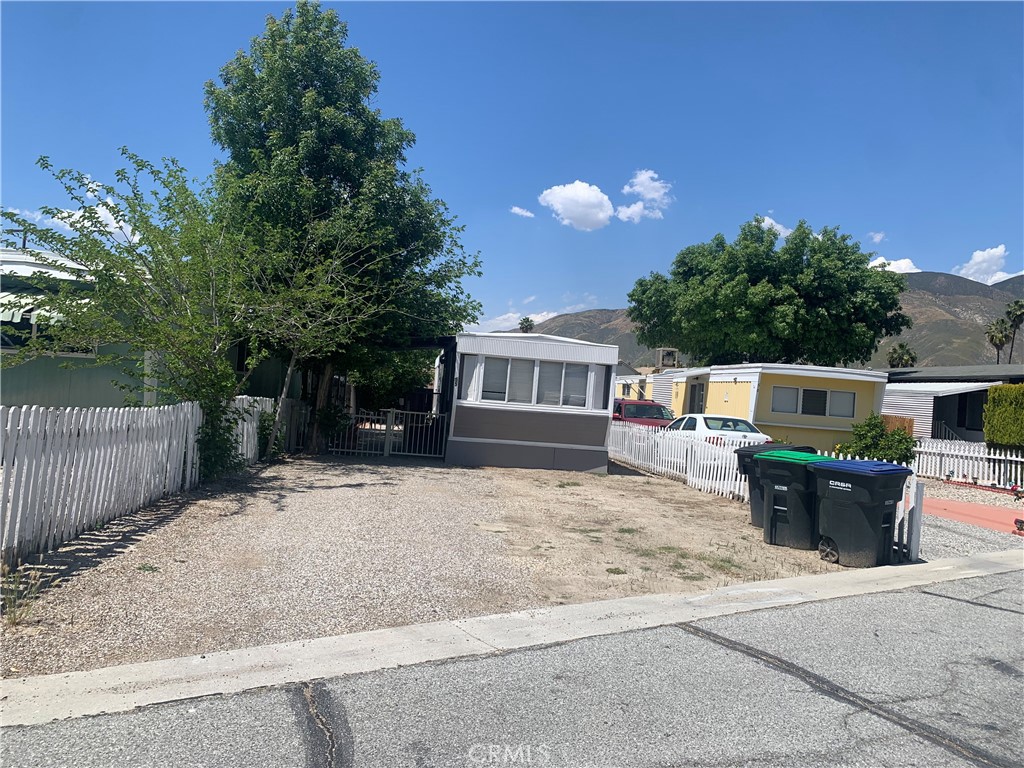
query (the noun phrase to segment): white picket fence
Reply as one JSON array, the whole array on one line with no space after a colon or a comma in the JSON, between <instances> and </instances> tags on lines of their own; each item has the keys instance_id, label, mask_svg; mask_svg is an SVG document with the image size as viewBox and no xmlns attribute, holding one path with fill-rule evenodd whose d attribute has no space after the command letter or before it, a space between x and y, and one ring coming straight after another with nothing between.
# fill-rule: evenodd
<instances>
[{"instance_id":1,"label":"white picket fence","mask_svg":"<svg viewBox=\"0 0 1024 768\"><path fill-rule=\"evenodd\" d=\"M735 449L750 443L745 441L723 441L719 443L692 440L683 435L673 434L659 428L627 423L613 423L609 438L609 457L616 461L656 474L680 480L701 491L736 499L747 499L747 479L739 473Z\"/></svg>"},{"instance_id":2,"label":"white picket fence","mask_svg":"<svg viewBox=\"0 0 1024 768\"><path fill-rule=\"evenodd\" d=\"M46 551L102 523L137 510L165 496L194 487L198 482L196 434L203 415L197 403L151 408L63 408L0 406L0 426L3 438L2 455L3 480L0 495L2 561L11 566L30 554Z\"/></svg>"},{"instance_id":3,"label":"white picket fence","mask_svg":"<svg viewBox=\"0 0 1024 768\"><path fill-rule=\"evenodd\" d=\"M699 441L677 433L673 434L660 428L626 423L612 423L609 437L609 457L618 462L659 475L683 481L697 490L747 502L749 491L747 478L740 473L735 449L752 443L743 440ZM914 473L907 478L902 496L896 505L896 520L899 526L899 539L901 550L904 544L911 562L918 559L920 545L923 486L917 482L918 474ZM863 458L842 454L818 452L822 455L838 459Z\"/></svg>"},{"instance_id":4,"label":"white picket fence","mask_svg":"<svg viewBox=\"0 0 1024 768\"><path fill-rule=\"evenodd\" d=\"M195 487L199 483L197 437L203 414L196 402L153 408L52 408L37 406L0 406L0 429L3 476L0 488L0 559L12 566L30 555L48 551L101 524L140 509L164 497ZM234 432L240 456L249 465L256 463L260 456L259 413L274 411L274 399L242 396L233 401L238 417ZM286 448L292 450L303 443L308 420L308 407L295 401L285 401Z\"/></svg>"},{"instance_id":5,"label":"white picket fence","mask_svg":"<svg viewBox=\"0 0 1024 768\"><path fill-rule=\"evenodd\" d=\"M253 465L259 461L261 447L259 437L259 422L261 413L275 413L275 403L274 398L241 396L235 399L234 406L239 415L235 428L235 438L239 449L239 453L248 465Z\"/></svg>"},{"instance_id":6,"label":"white picket fence","mask_svg":"<svg viewBox=\"0 0 1024 768\"><path fill-rule=\"evenodd\" d=\"M921 439L915 451L916 457L914 465L919 476L977 483L983 485L1010 486L1014 484L1024 486L1024 454L1020 451L989 449L984 443L931 439Z\"/></svg>"}]
</instances>

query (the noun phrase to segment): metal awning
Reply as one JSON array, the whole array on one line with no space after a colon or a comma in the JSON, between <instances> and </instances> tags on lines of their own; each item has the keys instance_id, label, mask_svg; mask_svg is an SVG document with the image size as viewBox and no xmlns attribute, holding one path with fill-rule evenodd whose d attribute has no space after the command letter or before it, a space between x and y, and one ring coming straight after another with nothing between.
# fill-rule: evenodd
<instances>
[{"instance_id":1,"label":"metal awning","mask_svg":"<svg viewBox=\"0 0 1024 768\"><path fill-rule=\"evenodd\" d=\"M934 397L940 397L977 391L985 390L1001 382L923 382L919 383L905 382L898 383L887 383L885 389L885 395L918 395Z\"/></svg>"}]
</instances>

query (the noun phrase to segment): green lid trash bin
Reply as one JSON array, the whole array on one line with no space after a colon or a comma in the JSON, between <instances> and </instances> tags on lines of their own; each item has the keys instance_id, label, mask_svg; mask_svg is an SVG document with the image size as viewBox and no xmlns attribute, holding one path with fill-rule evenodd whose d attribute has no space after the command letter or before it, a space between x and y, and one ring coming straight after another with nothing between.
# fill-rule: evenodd
<instances>
[{"instance_id":1,"label":"green lid trash bin","mask_svg":"<svg viewBox=\"0 0 1024 768\"><path fill-rule=\"evenodd\" d=\"M896 508L903 495L905 483L912 470L901 465L879 461L849 460L834 460L815 464L812 469L815 478L818 503L819 551L823 560L853 567L870 567L892 563L896 538Z\"/></svg>"},{"instance_id":2,"label":"green lid trash bin","mask_svg":"<svg viewBox=\"0 0 1024 768\"><path fill-rule=\"evenodd\" d=\"M808 468L815 463L833 461L828 457L795 451L779 450L759 453L754 456L764 498L763 509L763 533L765 543L804 550L817 549L819 541L815 494L815 480Z\"/></svg>"},{"instance_id":3,"label":"green lid trash bin","mask_svg":"<svg viewBox=\"0 0 1024 768\"><path fill-rule=\"evenodd\" d=\"M808 446L794 446L789 444L769 443L741 446L734 451L737 456L738 466L738 471L747 477L748 487L748 500L751 513L750 524L763 530L764 502L763 488L757 476L757 465L754 461L754 456L762 452L788 450L804 453L816 453L815 448Z\"/></svg>"}]
</instances>

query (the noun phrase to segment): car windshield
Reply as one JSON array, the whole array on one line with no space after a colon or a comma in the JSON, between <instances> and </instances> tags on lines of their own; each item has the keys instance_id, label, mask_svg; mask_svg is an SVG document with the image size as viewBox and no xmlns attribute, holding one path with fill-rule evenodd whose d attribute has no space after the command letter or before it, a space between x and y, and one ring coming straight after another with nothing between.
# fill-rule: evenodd
<instances>
[{"instance_id":1,"label":"car windshield","mask_svg":"<svg viewBox=\"0 0 1024 768\"><path fill-rule=\"evenodd\" d=\"M749 422L742 419L736 418L707 417L703 420L708 429L714 431L725 431L743 433L757 433L760 431Z\"/></svg>"},{"instance_id":2,"label":"car windshield","mask_svg":"<svg viewBox=\"0 0 1024 768\"><path fill-rule=\"evenodd\" d=\"M665 406L654 404L626 404L624 407L624 418L631 418L672 420L674 417L670 410Z\"/></svg>"}]
</instances>

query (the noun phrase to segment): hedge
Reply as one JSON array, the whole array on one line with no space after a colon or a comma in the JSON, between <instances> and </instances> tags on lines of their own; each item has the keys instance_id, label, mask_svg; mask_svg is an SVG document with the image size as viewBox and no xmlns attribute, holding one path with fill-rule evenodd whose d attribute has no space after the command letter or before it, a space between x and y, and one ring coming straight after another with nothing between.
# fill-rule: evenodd
<instances>
[{"instance_id":1,"label":"hedge","mask_svg":"<svg viewBox=\"0 0 1024 768\"><path fill-rule=\"evenodd\" d=\"M995 447L1024 447L1024 384L1005 384L991 387L988 391L988 398L984 408L984 435L986 443Z\"/></svg>"}]
</instances>

